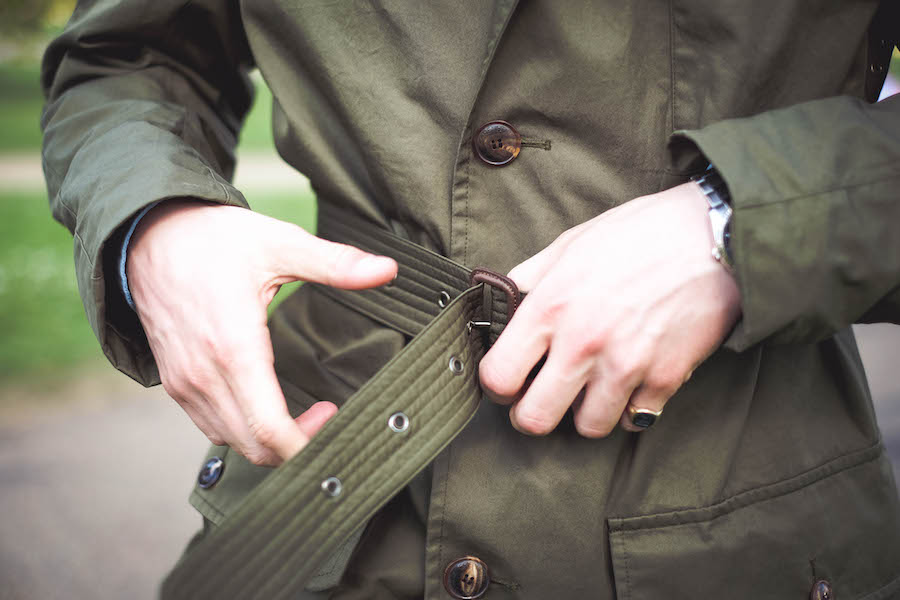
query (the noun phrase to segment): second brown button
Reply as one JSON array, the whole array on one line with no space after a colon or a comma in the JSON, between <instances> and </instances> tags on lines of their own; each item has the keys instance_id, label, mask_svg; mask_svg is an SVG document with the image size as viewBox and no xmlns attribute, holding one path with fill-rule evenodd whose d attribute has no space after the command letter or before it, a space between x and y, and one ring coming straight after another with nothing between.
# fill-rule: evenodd
<instances>
[{"instance_id":1,"label":"second brown button","mask_svg":"<svg viewBox=\"0 0 900 600\"><path fill-rule=\"evenodd\" d=\"M461 600L470 600L480 598L487 590L490 580L486 563L475 557L467 556L452 561L445 569L443 580L445 589L453 598Z\"/></svg>"},{"instance_id":2,"label":"second brown button","mask_svg":"<svg viewBox=\"0 0 900 600\"><path fill-rule=\"evenodd\" d=\"M487 164L495 166L503 166L514 160L518 155L521 149L521 136L512 125L504 121L493 121L484 125L478 130L473 138L473 144L476 155Z\"/></svg>"}]
</instances>

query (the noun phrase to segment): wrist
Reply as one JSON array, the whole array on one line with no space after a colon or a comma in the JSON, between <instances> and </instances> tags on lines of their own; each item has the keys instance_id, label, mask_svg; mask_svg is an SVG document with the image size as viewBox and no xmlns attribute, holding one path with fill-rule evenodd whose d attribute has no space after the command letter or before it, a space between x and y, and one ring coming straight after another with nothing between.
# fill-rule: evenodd
<instances>
[{"instance_id":1,"label":"wrist","mask_svg":"<svg viewBox=\"0 0 900 600\"><path fill-rule=\"evenodd\" d=\"M146 232L156 223L170 214L201 205L210 204L202 200L190 198L177 198L179 199L162 200L151 203L136 214L123 240L119 262L119 282L124 298L132 310L137 311L132 291L133 281L129 284L129 277L134 277L130 272L129 257L135 249L140 247Z\"/></svg>"}]
</instances>

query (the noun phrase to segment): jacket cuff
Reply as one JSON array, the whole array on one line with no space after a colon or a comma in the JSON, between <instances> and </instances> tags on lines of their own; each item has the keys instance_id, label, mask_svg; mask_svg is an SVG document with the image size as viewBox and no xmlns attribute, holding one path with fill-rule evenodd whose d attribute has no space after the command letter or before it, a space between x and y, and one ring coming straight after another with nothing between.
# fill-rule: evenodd
<instances>
[{"instance_id":1,"label":"jacket cuff","mask_svg":"<svg viewBox=\"0 0 900 600\"><path fill-rule=\"evenodd\" d=\"M140 212L161 201L188 196L217 203L247 207L246 200L230 183L210 168L196 151L173 136L145 124L127 124L107 132L99 142L91 145L90 163L80 167L76 157L58 193L58 200L61 206L79 206L71 212L78 215L74 233L76 276L88 319L105 355L116 368L146 386L159 383L159 374L145 335L136 314L127 302L119 283L123 245L130 226ZM147 144L132 144L130 153L121 153L116 149L127 146L126 140L147 139ZM161 144L159 136L170 138ZM102 201L87 201L102 196Z\"/></svg>"},{"instance_id":2,"label":"jacket cuff","mask_svg":"<svg viewBox=\"0 0 900 600\"><path fill-rule=\"evenodd\" d=\"M888 221L896 208L894 189L898 183L898 141L877 122L894 125L897 107L868 105L857 99L838 97L806 103L745 118L722 121L696 130L676 131L668 143L673 170L684 172L703 168L707 162L714 164L728 186L733 208L731 245L744 316L723 345L739 352L763 340L775 343L808 343L818 341L853 323L895 286L899 257L887 258L895 245Z\"/></svg>"}]
</instances>

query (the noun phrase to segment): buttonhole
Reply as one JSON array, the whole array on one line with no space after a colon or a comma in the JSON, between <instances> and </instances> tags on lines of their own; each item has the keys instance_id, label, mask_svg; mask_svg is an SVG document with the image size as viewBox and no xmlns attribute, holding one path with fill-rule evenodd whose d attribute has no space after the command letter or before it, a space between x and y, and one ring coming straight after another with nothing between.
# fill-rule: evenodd
<instances>
[{"instance_id":1,"label":"buttonhole","mask_svg":"<svg viewBox=\"0 0 900 600\"><path fill-rule=\"evenodd\" d=\"M521 142L521 147L530 147L542 149L546 151L550 151L552 145L551 140L536 140L523 138Z\"/></svg>"}]
</instances>

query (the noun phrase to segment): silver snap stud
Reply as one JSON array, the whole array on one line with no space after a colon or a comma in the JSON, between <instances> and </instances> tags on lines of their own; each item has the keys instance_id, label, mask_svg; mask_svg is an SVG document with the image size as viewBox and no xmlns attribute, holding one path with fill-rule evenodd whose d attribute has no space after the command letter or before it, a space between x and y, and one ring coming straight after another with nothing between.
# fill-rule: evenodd
<instances>
[{"instance_id":1,"label":"silver snap stud","mask_svg":"<svg viewBox=\"0 0 900 600\"><path fill-rule=\"evenodd\" d=\"M440 308L445 308L449 304L451 299L449 293L445 291L441 291L438 298L438 304Z\"/></svg>"},{"instance_id":2,"label":"silver snap stud","mask_svg":"<svg viewBox=\"0 0 900 600\"><path fill-rule=\"evenodd\" d=\"M342 491L342 482L336 477L331 476L321 482L321 488L325 494L331 497L336 497L340 495Z\"/></svg>"},{"instance_id":3,"label":"silver snap stud","mask_svg":"<svg viewBox=\"0 0 900 600\"><path fill-rule=\"evenodd\" d=\"M409 429L410 421L406 414L402 412L397 412L389 417L388 424L391 430L397 433L404 433Z\"/></svg>"},{"instance_id":4,"label":"silver snap stud","mask_svg":"<svg viewBox=\"0 0 900 600\"><path fill-rule=\"evenodd\" d=\"M450 371L456 375L462 374L464 368L464 364L462 360L455 356L451 356L449 363L449 367Z\"/></svg>"}]
</instances>

